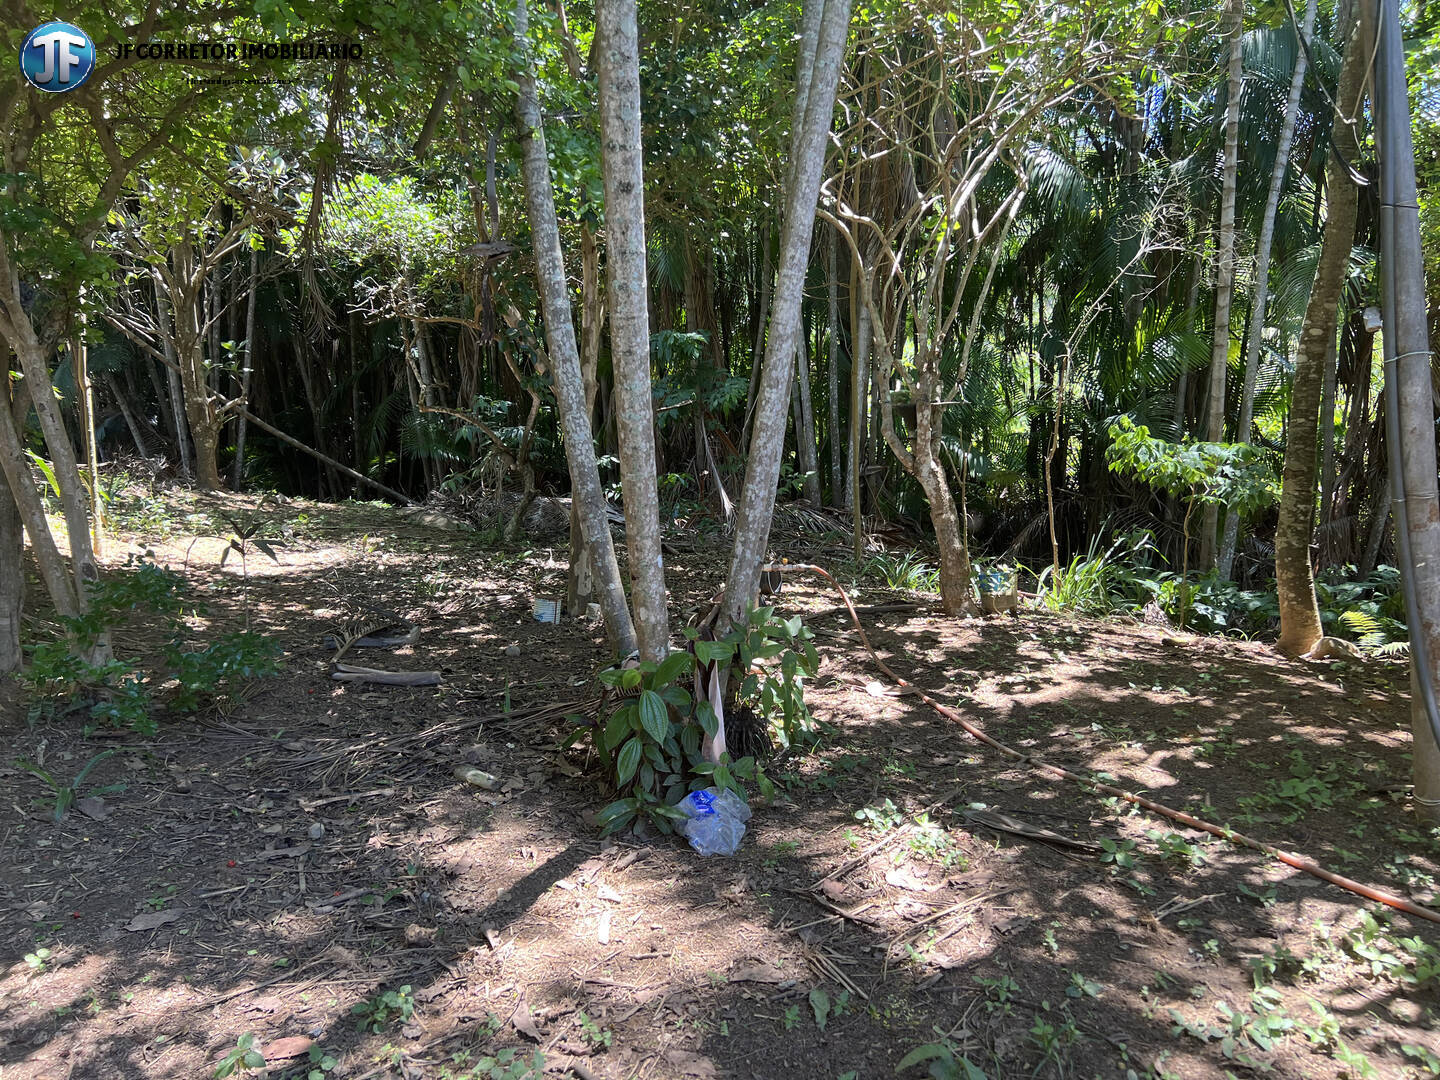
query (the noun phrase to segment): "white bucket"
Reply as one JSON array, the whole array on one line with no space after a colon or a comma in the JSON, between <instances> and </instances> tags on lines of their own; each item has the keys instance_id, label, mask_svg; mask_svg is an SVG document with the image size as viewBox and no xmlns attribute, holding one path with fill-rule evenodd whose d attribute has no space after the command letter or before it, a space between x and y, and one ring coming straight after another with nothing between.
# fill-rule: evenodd
<instances>
[{"instance_id":1,"label":"white bucket","mask_svg":"<svg viewBox=\"0 0 1440 1080\"><path fill-rule=\"evenodd\" d=\"M561 605L559 600L553 599L538 598L534 601L533 612L534 618L538 621L544 623L558 623L560 619L560 613Z\"/></svg>"}]
</instances>

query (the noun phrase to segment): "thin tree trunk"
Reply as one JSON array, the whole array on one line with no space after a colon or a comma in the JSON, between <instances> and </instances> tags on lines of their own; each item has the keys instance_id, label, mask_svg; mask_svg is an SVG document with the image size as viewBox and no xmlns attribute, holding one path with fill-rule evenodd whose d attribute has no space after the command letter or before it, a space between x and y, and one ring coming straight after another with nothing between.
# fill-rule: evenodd
<instances>
[{"instance_id":1,"label":"thin tree trunk","mask_svg":"<svg viewBox=\"0 0 1440 1080\"><path fill-rule=\"evenodd\" d=\"M1254 273L1254 288L1245 351L1245 361L1236 442L1249 444L1262 331L1266 320L1269 264L1279 201L1283 191L1307 66L1307 49L1316 16L1316 0L1308 0L1302 23L1299 29L1299 44L1280 131L1257 246ZM1227 513L1218 564L1221 577L1231 577L1238 538L1239 514ZM1333 380L1330 409L1333 415ZM1325 428L1333 434L1333 423Z\"/></svg>"},{"instance_id":2,"label":"thin tree trunk","mask_svg":"<svg viewBox=\"0 0 1440 1080\"><path fill-rule=\"evenodd\" d=\"M99 570L92 550L87 507L77 459L58 407L49 369L39 343L28 321L17 321L13 327L17 336L10 341L29 387L30 396L59 486L71 557L70 574L73 584L66 594L52 597L58 610L66 602L77 612L87 609L89 583L99 580ZM27 531L43 529L48 536L48 526L36 500L27 513L27 497L21 485L32 482L12 420L11 425L12 445L0 452L22 468L11 471L12 466L7 464L7 479L25 517ZM109 638L105 634L86 657L92 663L106 662L110 657ZM47 585L53 589L56 583L47 576Z\"/></svg>"},{"instance_id":3,"label":"thin tree trunk","mask_svg":"<svg viewBox=\"0 0 1440 1080\"><path fill-rule=\"evenodd\" d=\"M105 376L107 388L120 410L137 452L142 459L148 462L150 453L139 422L129 396L119 382L111 375Z\"/></svg>"},{"instance_id":4,"label":"thin tree trunk","mask_svg":"<svg viewBox=\"0 0 1440 1080\"><path fill-rule=\"evenodd\" d=\"M588 222L581 221L582 303L579 365L584 394L584 416L590 433L591 457L594 461L593 430L598 382L598 363L601 331L604 323L603 293L599 276L599 253L594 232ZM584 612L590 603L598 602L591 545L586 542L579 511L579 500L572 481L572 494L569 543L570 563L567 578L567 610L573 616ZM617 569L615 581L620 581ZM595 475L599 484L597 467Z\"/></svg>"},{"instance_id":5,"label":"thin tree trunk","mask_svg":"<svg viewBox=\"0 0 1440 1080\"><path fill-rule=\"evenodd\" d=\"M636 647L635 629L625 597L596 460L591 425L601 317L598 289L598 254L588 224L582 227L583 299L582 319L586 349L585 368L576 344L555 209L543 127L528 40L528 12L525 0L517 0L514 18L517 52L524 59L516 75L520 86L516 108L527 210L535 249L537 283L543 304L549 351L572 486L572 507L595 586L571 593L597 593L610 646L617 655L626 655Z\"/></svg>"},{"instance_id":6,"label":"thin tree trunk","mask_svg":"<svg viewBox=\"0 0 1440 1080\"><path fill-rule=\"evenodd\" d=\"M797 446L800 467L803 473L802 488L804 496L813 507L821 506L820 483L818 468L815 425L811 395L810 376L805 335L801 333L797 337L796 355L798 398L800 409L800 426L797 430Z\"/></svg>"},{"instance_id":7,"label":"thin tree trunk","mask_svg":"<svg viewBox=\"0 0 1440 1080\"><path fill-rule=\"evenodd\" d=\"M852 513L852 536L856 560L863 558L864 540L862 479L864 468L864 453L869 422L868 409L870 398L869 386L870 380L869 365L872 331L870 309L864 302L852 301L852 308L859 307L853 319L850 426L847 497ZM853 287L852 274L852 299L857 295Z\"/></svg>"},{"instance_id":8,"label":"thin tree trunk","mask_svg":"<svg viewBox=\"0 0 1440 1080\"><path fill-rule=\"evenodd\" d=\"M752 421L759 394L760 380L765 349L766 332L771 304L774 274L771 256L768 225L762 225L759 231L759 241L762 251L762 261L760 275L758 317L751 362L751 371L741 432L741 456L747 456L752 434Z\"/></svg>"},{"instance_id":9,"label":"thin tree trunk","mask_svg":"<svg viewBox=\"0 0 1440 1080\"><path fill-rule=\"evenodd\" d=\"M848 35L851 0L808 0L806 8L823 3L821 14L801 17L806 21L819 20L813 59L802 56L797 62L796 110L792 123L791 150L773 318L770 325L724 603L723 620L739 621L755 601L772 518L783 444L786 407L800 329L804 282L827 139L834 110L835 92Z\"/></svg>"},{"instance_id":10,"label":"thin tree trunk","mask_svg":"<svg viewBox=\"0 0 1440 1080\"><path fill-rule=\"evenodd\" d=\"M9 495L28 534L41 576L57 613L68 616L80 615L85 608L86 590L85 580L69 573L51 532L34 473L25 454L20 435L20 421L15 415L19 410L10 400L6 387L0 387L0 470L4 473Z\"/></svg>"},{"instance_id":11,"label":"thin tree trunk","mask_svg":"<svg viewBox=\"0 0 1440 1080\"><path fill-rule=\"evenodd\" d=\"M204 359L205 338L198 316L197 306L201 301L200 290L185 287L195 276L194 255L188 243L179 243L172 250L172 267L166 286L171 302L174 321L174 354L179 366L184 408L194 449L195 480L203 490L212 491L223 488L217 462L219 431Z\"/></svg>"},{"instance_id":12,"label":"thin tree trunk","mask_svg":"<svg viewBox=\"0 0 1440 1080\"><path fill-rule=\"evenodd\" d=\"M250 254L249 288L246 307L244 352L241 360L240 397L241 404L248 407L252 378L256 304L258 285L258 250L252 247ZM243 414L236 418L236 448L232 471L232 487L237 491L242 489L245 477L245 453L247 429L247 420ZM357 410L352 416L352 422L358 427L359 415ZM353 367L353 338L351 343Z\"/></svg>"},{"instance_id":13,"label":"thin tree trunk","mask_svg":"<svg viewBox=\"0 0 1440 1080\"><path fill-rule=\"evenodd\" d=\"M164 355L170 414L179 452L182 475L188 479L194 476L191 440L178 358L174 347L175 331L162 290L158 275L154 283L157 320Z\"/></svg>"},{"instance_id":14,"label":"thin tree trunk","mask_svg":"<svg viewBox=\"0 0 1440 1080\"><path fill-rule=\"evenodd\" d=\"M1230 0L1227 11L1229 52L1223 174L1218 239L1215 314L1208 390L1206 439L1217 443L1224 438L1226 376L1230 342L1230 317L1233 295L1235 252L1235 215L1239 149L1240 100L1242 84L1243 5L1240 0ZM1202 570L1215 566L1218 517L1218 506L1207 502L1202 517L1200 565Z\"/></svg>"},{"instance_id":15,"label":"thin tree trunk","mask_svg":"<svg viewBox=\"0 0 1440 1080\"><path fill-rule=\"evenodd\" d=\"M830 497L832 505L843 506L845 502L844 482L842 474L841 417L839 394L840 323L838 293L838 246L834 232L830 230L828 234L828 340L827 399L829 418L830 477Z\"/></svg>"},{"instance_id":16,"label":"thin tree trunk","mask_svg":"<svg viewBox=\"0 0 1440 1080\"><path fill-rule=\"evenodd\" d=\"M84 340L84 314L80 318L80 328L71 346L73 373L76 390L78 421L82 430L82 442L88 479L88 497L93 549L97 558L103 558L104 533L98 464L98 451L95 428L94 393L89 371L87 346Z\"/></svg>"},{"instance_id":17,"label":"thin tree trunk","mask_svg":"<svg viewBox=\"0 0 1440 1080\"><path fill-rule=\"evenodd\" d=\"M0 469L0 676L20 670L23 657L20 644L20 631L24 600L24 553L23 532L20 512L11 493L4 471ZM0 401L0 410L8 411L8 403Z\"/></svg>"},{"instance_id":18,"label":"thin tree trunk","mask_svg":"<svg viewBox=\"0 0 1440 1080\"><path fill-rule=\"evenodd\" d=\"M1327 208L1321 251L1298 343L1292 389L1275 544L1277 593L1282 628L1276 648L1291 656L1309 651L1323 634L1315 593L1310 554L1315 508L1317 425L1326 356L1336 332L1337 313L1355 232L1358 192L1343 165L1333 156L1326 166ZM1368 58L1352 16L1341 20L1346 46L1335 100L1344 108L1357 108L1356 117L1336 115L1331 140L1339 157L1349 162L1357 157L1355 127Z\"/></svg>"},{"instance_id":19,"label":"thin tree trunk","mask_svg":"<svg viewBox=\"0 0 1440 1080\"><path fill-rule=\"evenodd\" d=\"M1337 389L1338 349L1333 343L1326 356L1320 411L1321 466L1320 479L1320 520L1322 528L1332 521L1335 502L1336 470L1335 451L1335 410ZM1342 331L1342 335L1350 339L1348 343L1353 351L1356 344L1353 336L1359 328L1353 324ZM1359 353L1353 353L1352 360L1359 362ZM1370 336L1361 332L1361 336L1368 342Z\"/></svg>"},{"instance_id":20,"label":"thin tree trunk","mask_svg":"<svg viewBox=\"0 0 1440 1080\"><path fill-rule=\"evenodd\" d=\"M639 75L639 44L635 0L597 0L596 15L600 118L608 255L607 277L622 483L635 625L642 660L660 660L669 652L668 617L660 531L649 336Z\"/></svg>"}]
</instances>

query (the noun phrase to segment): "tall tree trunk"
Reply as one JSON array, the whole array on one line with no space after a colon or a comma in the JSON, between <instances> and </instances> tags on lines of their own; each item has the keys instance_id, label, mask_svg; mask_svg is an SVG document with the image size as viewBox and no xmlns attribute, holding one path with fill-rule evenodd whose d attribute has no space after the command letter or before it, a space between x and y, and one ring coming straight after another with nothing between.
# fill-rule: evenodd
<instances>
[{"instance_id":1,"label":"tall tree trunk","mask_svg":"<svg viewBox=\"0 0 1440 1080\"><path fill-rule=\"evenodd\" d=\"M11 402L9 385L0 387L0 469L4 475L9 496L30 539L42 580L58 614L69 616L80 615L85 609L88 596L85 578L71 572L66 566L51 532L34 474L21 441L21 424L28 409L28 398ZM4 369L7 384L11 383L7 364ZM88 532L82 525L82 534L88 542ZM19 544L15 558L20 559Z\"/></svg>"},{"instance_id":2,"label":"tall tree trunk","mask_svg":"<svg viewBox=\"0 0 1440 1080\"><path fill-rule=\"evenodd\" d=\"M807 0L803 21L817 25L813 55L805 56L805 33L797 66L797 91L792 128L778 277L739 512L722 618L738 621L755 601L771 523L783 447L786 407L800 329L803 289L828 134L834 109L835 92L848 35L851 0Z\"/></svg>"},{"instance_id":3,"label":"tall tree trunk","mask_svg":"<svg viewBox=\"0 0 1440 1080\"><path fill-rule=\"evenodd\" d=\"M591 457L593 461L593 429L598 382L598 362L601 330L604 322L603 294L600 286L598 246L589 222L581 221L582 303L579 365L583 388L586 424L591 432ZM580 517L579 500L572 481L572 494L569 539L569 570L567 576L567 611L573 616L584 612L598 597L591 547L586 541Z\"/></svg>"},{"instance_id":4,"label":"tall tree trunk","mask_svg":"<svg viewBox=\"0 0 1440 1080\"><path fill-rule=\"evenodd\" d=\"M1283 191L1307 66L1308 46L1316 15L1316 0L1309 0L1299 31L1299 43L1280 131L1256 252L1252 303L1245 349L1245 361L1236 442L1248 444L1250 439L1261 337L1266 320L1269 265L1278 205ZM1231 577L1238 538L1239 514L1227 513L1218 564L1221 577Z\"/></svg>"},{"instance_id":5,"label":"tall tree trunk","mask_svg":"<svg viewBox=\"0 0 1440 1080\"><path fill-rule=\"evenodd\" d=\"M667 604L660 533L648 312L639 75L639 52L636 0L597 0L596 11L600 120L608 254L607 276L622 482L635 625L642 659L659 660L669 652Z\"/></svg>"},{"instance_id":6,"label":"tall tree trunk","mask_svg":"<svg viewBox=\"0 0 1440 1080\"><path fill-rule=\"evenodd\" d=\"M1337 330L1337 315L1355 232L1358 191L1340 160L1353 161L1358 156L1355 131L1368 57L1351 10L1341 22L1345 51L1335 99L1342 108L1356 108L1356 116L1336 115L1331 136L1336 153L1326 165L1327 209L1321 251L1298 343L1291 397L1275 543L1277 592L1282 627L1277 647L1289 656L1307 652L1323 634L1314 587L1310 548L1314 522L1317 461L1317 424L1326 356Z\"/></svg>"},{"instance_id":7,"label":"tall tree trunk","mask_svg":"<svg viewBox=\"0 0 1440 1080\"><path fill-rule=\"evenodd\" d=\"M252 378L256 304L258 285L258 250L252 247L250 252L249 285L246 307L244 352L241 359L240 398L242 405L248 408ZM232 467L232 487L238 492L244 485L247 418L242 414L236 419L236 446L235 457ZM359 414L357 409L351 417L358 432ZM352 383L354 376L353 367L354 345L352 336L351 347L352 371ZM356 459L357 465L360 459L357 453Z\"/></svg>"},{"instance_id":8,"label":"tall tree trunk","mask_svg":"<svg viewBox=\"0 0 1440 1080\"><path fill-rule=\"evenodd\" d=\"M171 319L162 290L161 283L157 275L155 282L156 324L159 329L165 361L168 413L176 439L182 475L188 480L194 476L191 439L185 406L185 396L179 368L179 362L174 345L174 324Z\"/></svg>"},{"instance_id":9,"label":"tall tree trunk","mask_svg":"<svg viewBox=\"0 0 1440 1080\"><path fill-rule=\"evenodd\" d=\"M820 507L821 501L816 442L816 434L811 391L806 338L802 331L797 337L796 363L800 426L797 430L798 462L803 473L802 488L803 494L813 507Z\"/></svg>"},{"instance_id":10,"label":"tall tree trunk","mask_svg":"<svg viewBox=\"0 0 1440 1080\"><path fill-rule=\"evenodd\" d=\"M78 423L80 424L88 487L88 507L91 524L93 548L97 558L103 557L104 532L98 463L98 450L95 426L94 395L88 360L88 352L84 337L84 313L79 315L80 328L71 344L71 350L76 397Z\"/></svg>"},{"instance_id":11,"label":"tall tree trunk","mask_svg":"<svg viewBox=\"0 0 1440 1080\"><path fill-rule=\"evenodd\" d=\"M1374 91L1377 138L1381 164L1381 255L1383 262L1386 395L1394 409L1387 439L1392 462L1400 569L1405 576L1407 619L1410 631L1414 802L1417 815L1428 827L1440 824L1440 718L1435 715L1440 681L1440 494L1437 490L1436 405L1435 363L1428 338L1424 268L1410 120L1413 107L1407 91L1405 55L1396 0L1381 0L1372 34L1377 43Z\"/></svg>"},{"instance_id":12,"label":"tall tree trunk","mask_svg":"<svg viewBox=\"0 0 1440 1080\"><path fill-rule=\"evenodd\" d=\"M869 362L872 335L871 314L868 305L859 301L852 274L852 355L849 449L847 468L847 503L852 511L852 539L856 560L863 558L864 540L862 479L864 470L864 458L869 422L870 383Z\"/></svg>"},{"instance_id":13,"label":"tall tree trunk","mask_svg":"<svg viewBox=\"0 0 1440 1080\"><path fill-rule=\"evenodd\" d=\"M203 301L200 288L187 288L185 284L195 280L194 251L188 243L182 242L172 248L172 267L165 286L171 300L174 323L174 350L179 369L184 408L194 449L195 480L203 490L212 491L224 488L217 466L219 425L210 388L204 355L205 337L199 317L198 305Z\"/></svg>"},{"instance_id":14,"label":"tall tree trunk","mask_svg":"<svg viewBox=\"0 0 1440 1080\"><path fill-rule=\"evenodd\" d=\"M20 512L11 493L4 471L0 469L0 675L18 671L22 663L20 631L24 599L24 553L23 532ZM0 400L0 408L8 412L8 403Z\"/></svg>"},{"instance_id":15,"label":"tall tree trunk","mask_svg":"<svg viewBox=\"0 0 1440 1080\"><path fill-rule=\"evenodd\" d=\"M845 505L844 484L842 473L841 418L839 391L840 325L838 291L838 244L833 230L827 230L828 256L828 278L827 289L828 311L828 347L827 396L829 427L830 468L829 472L831 504L837 506Z\"/></svg>"},{"instance_id":16,"label":"tall tree trunk","mask_svg":"<svg viewBox=\"0 0 1440 1080\"><path fill-rule=\"evenodd\" d=\"M527 208L535 250L537 283L543 304L549 351L572 486L572 502L612 651L624 656L635 648L635 630L626 601L597 466L590 421L593 405L594 355L586 356L592 366L588 388L574 334L539 101L530 57L527 0L517 0L515 15L516 47L523 61L519 66L516 117L522 152L522 168ZM595 274L599 264L588 223L582 233L585 285L583 318L586 347L598 349L599 317Z\"/></svg>"},{"instance_id":17,"label":"tall tree trunk","mask_svg":"<svg viewBox=\"0 0 1440 1080\"><path fill-rule=\"evenodd\" d=\"M1242 87L1243 3L1239 0L1230 0L1227 12L1229 51L1222 190L1218 238L1215 311L1209 379L1206 439L1217 442L1224 438L1226 376L1230 341L1230 315L1232 306L1235 256L1235 216L1238 158L1240 99ZM1202 571L1215 565L1218 516L1218 506L1207 502L1202 519L1200 563Z\"/></svg>"}]
</instances>

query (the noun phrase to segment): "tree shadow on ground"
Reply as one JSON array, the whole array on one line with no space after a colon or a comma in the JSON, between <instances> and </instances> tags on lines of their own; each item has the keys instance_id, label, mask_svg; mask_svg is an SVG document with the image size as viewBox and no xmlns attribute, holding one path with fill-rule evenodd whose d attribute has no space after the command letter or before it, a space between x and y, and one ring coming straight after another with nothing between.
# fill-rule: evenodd
<instances>
[{"instance_id":1,"label":"tree shadow on ground","mask_svg":"<svg viewBox=\"0 0 1440 1080\"><path fill-rule=\"evenodd\" d=\"M583 815L608 797L554 746L560 716L531 710L581 697L604 652L593 628L538 626L529 601L564 576L551 554L491 556L425 532L362 550L295 552L250 579L251 626L288 644L287 672L200 726L174 721L154 740L121 739L96 781L127 780L107 819L47 825L20 804L41 794L29 777L11 773L13 812L0 826L0 897L17 932L0 947L0 1064L7 1077L187 1077L208 1075L239 1034L310 1037L340 1060L333 1076L460 1074L494 1048L542 1049L550 1065L593 1076L890 1076L906 1052L942 1037L991 1075L1217 1076L1251 1058L1282 1078L1338 1073L1306 999L1329 1008L1344 1044L1372 1056L1381 1076L1400 1076L1399 1042L1432 1043L1436 993L1369 977L1313 934L1318 919L1343 938L1360 918L1350 897L1251 854L1184 836L1204 861L1193 867L1158 857L1146 829L1185 834L993 756L914 698L867 691L876 674L846 632L821 642L830 658L809 699L834 729L823 752L798 756L780 770L785 798L757 814L739 857L703 860L668 836L602 842ZM1421 867L1434 851L1398 840L1393 803L1369 790L1404 769L1403 700L1395 678L1347 676L1344 687L1237 645L1166 646L1146 630L1046 616L958 625L918 614L870 619L876 648L901 671L1011 744L1077 770L1100 770L1188 809L1202 802L1226 821L1248 813L1271 840L1329 858L1352 855L1351 874L1383 873L1394 850ZM386 665L443 670L440 689L339 687L327 678L323 632L351 607L394 608L425 627L420 645L386 657ZM241 619L236 579L192 562L188 587L210 607L206 632ZM1279 796L1298 748L1313 765L1340 764L1292 821L1294 795ZM1083 848L993 831L964 815L976 803L1049 829ZM70 724L49 724L14 736L27 752L40 737L78 764L94 751ZM405 985L415 1011L363 1032L352 1009ZM1296 1028L1264 1051L1257 977ZM800 587L785 598L820 627L837 625L825 592ZM675 592L696 602L714 589L713 568L672 567ZM468 758L512 787L507 793L466 789L451 771ZM169 910L180 917L152 930L123 930L134 916ZM38 972L23 957L42 946L53 954ZM1129 858L1103 862L1105 840ZM306 1075L298 1061L271 1074ZM1221 1002L1249 1023L1225 1022Z\"/></svg>"}]
</instances>

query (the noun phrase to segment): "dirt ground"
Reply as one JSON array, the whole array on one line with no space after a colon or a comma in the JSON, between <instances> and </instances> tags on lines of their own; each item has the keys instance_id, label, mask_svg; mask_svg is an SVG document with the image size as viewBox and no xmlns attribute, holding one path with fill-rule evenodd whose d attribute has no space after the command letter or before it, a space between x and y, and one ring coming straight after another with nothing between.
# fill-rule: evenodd
<instances>
[{"instance_id":1,"label":"dirt ground","mask_svg":"<svg viewBox=\"0 0 1440 1080\"><path fill-rule=\"evenodd\" d=\"M819 749L777 762L778 798L757 810L737 857L700 859L677 837L600 837L590 815L610 800L581 751L556 748L606 654L598 626L534 621L533 598L564 595L564 547L504 550L372 504L325 506L295 501L267 512L286 538L277 562L251 555L248 588L204 520L255 503L168 491L131 505L106 561L146 548L184 576L198 640L250 623L285 646L283 673L196 717L165 717L155 738L103 731L84 737L81 717L31 720L9 700L0 765L0 1078L211 1077L247 1034L273 1077L523 1077L527 1068L583 1078L864 1078L893 1076L907 1054L929 1044L947 1050L902 1074L968 1077L1426 1077L1440 1071L1440 927L1377 907L1272 860L1147 816L999 757L875 671L826 585L794 580L779 601L816 631L824 662L806 697L829 731ZM859 581L855 597L876 647L900 673L1012 745L1310 856L1336 871L1429 904L1440 872L1440 841L1416 825L1405 800L1410 741L1403 666L1285 662L1261 643L1175 636L1151 627L1025 610L1016 617L948 620L925 601ZM413 646L351 653L351 662L443 673L440 687L365 686L332 681L325 635L366 614L368 604L395 611L421 628ZM677 623L718 586L725 548L688 537L668 557ZM68 777L105 749L85 787L123 786L56 825L46 785L13 763L23 757ZM455 778L464 763L496 775L502 789L483 791ZM152 648L139 630L118 635L121 653Z\"/></svg>"}]
</instances>

